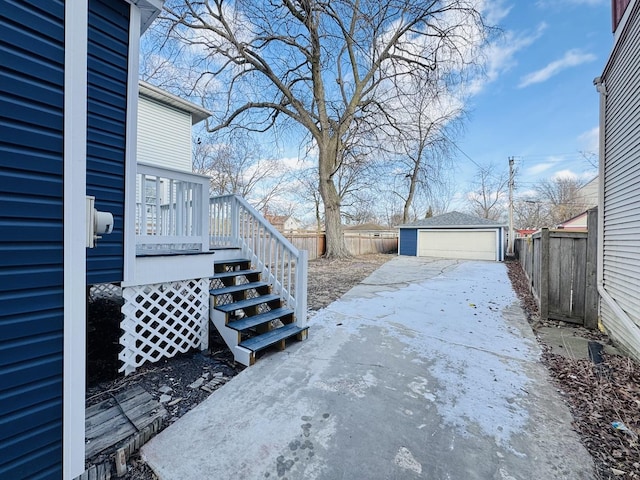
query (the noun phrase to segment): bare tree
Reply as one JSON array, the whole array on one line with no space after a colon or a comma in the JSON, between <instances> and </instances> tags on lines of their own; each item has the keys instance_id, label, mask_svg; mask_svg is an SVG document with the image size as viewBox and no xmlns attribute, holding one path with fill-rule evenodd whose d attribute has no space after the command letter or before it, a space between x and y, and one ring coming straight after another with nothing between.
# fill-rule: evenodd
<instances>
[{"instance_id":1,"label":"bare tree","mask_svg":"<svg viewBox=\"0 0 640 480\"><path fill-rule=\"evenodd\" d=\"M552 226L551 224L548 206L543 202L537 199L531 198L524 198L514 201L514 223L516 228L531 229L539 229L539 228Z\"/></svg>"},{"instance_id":2,"label":"bare tree","mask_svg":"<svg viewBox=\"0 0 640 480\"><path fill-rule=\"evenodd\" d=\"M412 75L430 79L438 69L447 69L449 78L453 79L477 60L475 48L485 41L487 30L475 2L468 0L450 0L419 2L412 0L388 0L384 2L368 0L284 0L280 2L245 0L176 0L167 2L163 16L170 36L189 45L192 64L200 73L192 92L202 94L206 105L216 114L215 124L210 124L210 131L215 132L228 127L240 127L257 131L266 131L278 125L299 125L317 145L319 191L323 200L327 243L327 256L349 256L341 231L341 196L335 181L344 159L345 140L351 132L373 132L383 118L388 123L394 122L394 112L386 110L389 101L401 94L398 80Z\"/></svg>"},{"instance_id":3,"label":"bare tree","mask_svg":"<svg viewBox=\"0 0 640 480\"><path fill-rule=\"evenodd\" d=\"M561 223L583 212L587 207L580 198L578 192L585 183L577 178L571 177L558 177L541 181L536 187L539 200L545 203L549 210L549 221L554 225Z\"/></svg>"},{"instance_id":4,"label":"bare tree","mask_svg":"<svg viewBox=\"0 0 640 480\"><path fill-rule=\"evenodd\" d=\"M264 156L260 146L247 135L240 135L236 132L223 143L210 144L207 138L197 137L194 141L193 158L194 172L210 176L210 193L216 195L237 194L247 198L257 210L261 210L281 194L286 180L288 176L284 168L277 160Z\"/></svg>"},{"instance_id":5,"label":"bare tree","mask_svg":"<svg viewBox=\"0 0 640 480\"><path fill-rule=\"evenodd\" d=\"M472 190L468 196L468 201L474 214L483 218L495 220L499 219L505 213L505 206L504 204L507 192L509 179L507 172L498 172L497 168L493 163L485 167L479 167L476 174L476 179L472 184Z\"/></svg>"},{"instance_id":6,"label":"bare tree","mask_svg":"<svg viewBox=\"0 0 640 480\"><path fill-rule=\"evenodd\" d=\"M295 192L295 196L301 201L302 205L308 204L312 206L315 221L316 229L318 232L323 230L323 219L321 209L321 199L318 187L317 172L315 169L303 169L297 173L294 186Z\"/></svg>"},{"instance_id":7,"label":"bare tree","mask_svg":"<svg viewBox=\"0 0 640 480\"><path fill-rule=\"evenodd\" d=\"M457 123L462 114L462 102L457 99L446 79L422 78L414 78L404 82L403 95L398 98L399 108L398 121L389 126L397 130L392 130L389 139L395 150L392 164L397 178L394 193L403 200L403 223L409 222L410 212L417 195L422 191L423 196L432 196L445 185L446 173L451 161L449 136L453 134ZM432 88L436 82L440 83L436 88Z\"/></svg>"}]
</instances>

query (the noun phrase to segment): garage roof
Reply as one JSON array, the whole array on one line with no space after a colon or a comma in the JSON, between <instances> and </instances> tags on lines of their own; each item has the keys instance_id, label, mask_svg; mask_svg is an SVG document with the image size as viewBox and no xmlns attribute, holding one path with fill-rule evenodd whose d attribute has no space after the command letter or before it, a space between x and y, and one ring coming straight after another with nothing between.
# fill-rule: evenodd
<instances>
[{"instance_id":1,"label":"garage roof","mask_svg":"<svg viewBox=\"0 0 640 480\"><path fill-rule=\"evenodd\" d=\"M496 221L454 211L451 212L420 220L410 223L401 225L397 228L468 228L491 227L505 227L505 225Z\"/></svg>"}]
</instances>

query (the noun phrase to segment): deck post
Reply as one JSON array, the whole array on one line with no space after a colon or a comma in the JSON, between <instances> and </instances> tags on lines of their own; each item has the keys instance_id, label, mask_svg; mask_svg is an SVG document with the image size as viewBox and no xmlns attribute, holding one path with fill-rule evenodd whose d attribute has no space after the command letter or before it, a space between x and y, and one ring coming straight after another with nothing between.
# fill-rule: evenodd
<instances>
[{"instance_id":1,"label":"deck post","mask_svg":"<svg viewBox=\"0 0 640 480\"><path fill-rule=\"evenodd\" d=\"M204 252L208 252L210 248L210 234L209 221L210 217L209 206L209 190L208 186L200 185L196 187L195 192L199 193L198 198L200 206L200 211L201 215L199 221L199 230L201 238L201 250Z\"/></svg>"},{"instance_id":2,"label":"deck post","mask_svg":"<svg viewBox=\"0 0 640 480\"><path fill-rule=\"evenodd\" d=\"M307 326L307 300L308 251L306 250L301 250L296 261L296 284L295 288L296 308L296 324L301 327Z\"/></svg>"},{"instance_id":3,"label":"deck post","mask_svg":"<svg viewBox=\"0 0 640 480\"><path fill-rule=\"evenodd\" d=\"M232 244L236 246L240 246L239 221L239 203L236 197L232 195L230 204L231 208L231 240Z\"/></svg>"}]
</instances>

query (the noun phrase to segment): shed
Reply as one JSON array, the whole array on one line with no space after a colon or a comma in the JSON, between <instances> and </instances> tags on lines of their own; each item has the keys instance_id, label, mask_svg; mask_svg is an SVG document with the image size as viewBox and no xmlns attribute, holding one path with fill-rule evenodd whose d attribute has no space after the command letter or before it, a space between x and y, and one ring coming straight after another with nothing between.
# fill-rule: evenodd
<instances>
[{"instance_id":1,"label":"shed","mask_svg":"<svg viewBox=\"0 0 640 480\"><path fill-rule=\"evenodd\" d=\"M451 212L399 226L399 254L412 256L483 260L503 261L505 253L505 225L495 221L454 211Z\"/></svg>"}]
</instances>

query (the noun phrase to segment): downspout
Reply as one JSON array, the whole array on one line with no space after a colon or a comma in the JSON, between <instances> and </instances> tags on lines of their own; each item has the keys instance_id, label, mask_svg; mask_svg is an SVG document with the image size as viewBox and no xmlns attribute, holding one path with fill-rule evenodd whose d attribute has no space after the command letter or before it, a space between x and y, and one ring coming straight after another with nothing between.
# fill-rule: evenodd
<instances>
[{"instance_id":1,"label":"downspout","mask_svg":"<svg viewBox=\"0 0 640 480\"><path fill-rule=\"evenodd\" d=\"M601 77L596 77L593 82L599 94L599 162L598 174L599 176L598 189L598 211L597 266L597 287L599 292L604 296L603 277L604 233L604 174L605 152L605 133L606 99L606 89L604 81Z\"/></svg>"},{"instance_id":2,"label":"downspout","mask_svg":"<svg viewBox=\"0 0 640 480\"><path fill-rule=\"evenodd\" d=\"M623 325L626 330L628 335L633 338L634 342L640 345L640 330L635 323L610 295L605 288L604 283L604 219L605 153L605 145L606 137L605 133L606 107L607 93L604 81L600 76L593 80L600 97L599 126L599 176L598 209L598 237L597 260L597 289L601 298L613 312ZM601 320L600 314L598 323L600 330L604 330Z\"/></svg>"}]
</instances>

